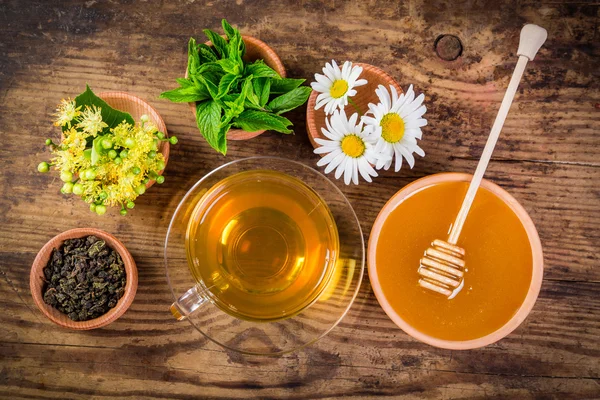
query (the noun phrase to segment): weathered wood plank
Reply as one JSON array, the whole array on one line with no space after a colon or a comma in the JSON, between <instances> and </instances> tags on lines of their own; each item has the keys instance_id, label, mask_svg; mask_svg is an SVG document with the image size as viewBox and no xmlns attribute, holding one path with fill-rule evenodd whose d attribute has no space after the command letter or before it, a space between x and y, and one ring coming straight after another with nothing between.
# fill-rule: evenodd
<instances>
[{"instance_id":1,"label":"weathered wood plank","mask_svg":"<svg viewBox=\"0 0 600 400\"><path fill-rule=\"evenodd\" d=\"M594 398L600 396L600 274L597 250L600 246L600 69L600 6L597 2L556 0L382 1L303 0L296 2L234 0L216 1L123 2L0 1L0 220L0 377L0 398L288 398L387 397L408 398ZM473 171L513 68L520 25L532 21L548 28L549 40L527 71L490 166L488 178L504 187L525 206L538 228L545 252L546 272L541 294L529 318L510 336L488 348L462 352L438 350L410 339L383 314L366 280L355 305L343 322L317 345L277 359L248 358L225 352L205 339L188 324L174 322L166 309L171 300L162 265L162 245L168 222L180 198L195 180L223 162L253 155L278 154L313 166L317 159L305 135L304 109L291 113L296 135L266 134L249 142L230 142L227 159L215 154L199 136L188 107L157 99L158 93L171 87L186 66L185 41L205 27L218 28L222 17L271 45L278 52L291 76L309 78L330 58L371 63L384 68L404 86L411 83L426 95L428 125L421 145L428 155L411 170L384 174L370 186L342 187L358 213L366 239L381 206L401 187L419 177L442 171ZM57 101L80 92L86 82L96 90L125 90L146 99L156 107L181 143L173 147L164 185L151 188L128 217L92 215L81 202L60 195L58 177L38 174L34 166L49 155L42 144L45 137L59 135L50 125L50 116ZM54 326L36 309L28 291L28 272L36 252L50 237L67 228L90 225L114 233L128 246L139 266L139 289L134 303L124 316L105 329L72 333ZM463 56L452 62L440 61L433 50L434 40L443 33L458 35L464 46Z\"/></svg>"}]
</instances>

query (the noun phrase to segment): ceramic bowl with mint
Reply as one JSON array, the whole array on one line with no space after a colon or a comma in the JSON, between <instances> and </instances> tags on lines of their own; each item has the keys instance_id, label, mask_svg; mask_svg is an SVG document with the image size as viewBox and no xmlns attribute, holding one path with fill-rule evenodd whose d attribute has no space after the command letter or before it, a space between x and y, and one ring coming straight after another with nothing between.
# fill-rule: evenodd
<instances>
[{"instance_id":1,"label":"ceramic bowl with mint","mask_svg":"<svg viewBox=\"0 0 600 400\"><path fill-rule=\"evenodd\" d=\"M310 95L311 87L301 86L306 79L294 79L286 78L286 72L280 59L270 47L259 39L248 36L243 36L225 20L222 20L223 36L206 28L203 32L209 40L204 43L197 43L196 38L190 38L188 45L188 61L185 77L177 79L179 87L162 93L161 97L174 102L190 103L198 129L211 147L222 154L227 153L227 140L246 140L257 136L268 130L287 134L292 133L292 121L281 115L304 104Z\"/></svg>"}]
</instances>

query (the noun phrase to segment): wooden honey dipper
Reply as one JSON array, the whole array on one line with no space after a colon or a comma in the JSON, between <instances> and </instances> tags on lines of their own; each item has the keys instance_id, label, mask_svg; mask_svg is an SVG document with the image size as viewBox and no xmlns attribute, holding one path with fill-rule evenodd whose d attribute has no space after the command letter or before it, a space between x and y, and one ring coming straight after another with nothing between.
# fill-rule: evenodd
<instances>
[{"instance_id":1,"label":"wooden honey dipper","mask_svg":"<svg viewBox=\"0 0 600 400\"><path fill-rule=\"evenodd\" d=\"M531 24L526 24L521 30L519 47L517 53L519 58L479 162L468 189L459 212L454 222L447 241L437 239L433 241L431 247L427 249L423 257L420 261L418 272L420 276L419 286L441 294L451 299L459 293L464 284L465 260L464 262L465 250L456 245L465 221L477 192L509 110L528 61L533 60L538 51L547 38L547 32L544 28Z\"/></svg>"}]
</instances>

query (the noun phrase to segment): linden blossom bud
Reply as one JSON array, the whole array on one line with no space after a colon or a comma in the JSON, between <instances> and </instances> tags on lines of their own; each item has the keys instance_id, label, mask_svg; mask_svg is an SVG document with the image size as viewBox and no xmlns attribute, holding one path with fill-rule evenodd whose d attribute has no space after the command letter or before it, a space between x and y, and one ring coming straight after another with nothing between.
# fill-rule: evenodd
<instances>
[{"instance_id":1,"label":"linden blossom bud","mask_svg":"<svg viewBox=\"0 0 600 400\"><path fill-rule=\"evenodd\" d=\"M148 115L144 114L140 116L140 121L144 123L147 122L148 122L149 118Z\"/></svg>"},{"instance_id":2,"label":"linden blossom bud","mask_svg":"<svg viewBox=\"0 0 600 400\"><path fill-rule=\"evenodd\" d=\"M39 163L37 168L39 172L44 173L48 172L49 170L49 164L46 162L42 162L40 163Z\"/></svg>"},{"instance_id":3,"label":"linden blossom bud","mask_svg":"<svg viewBox=\"0 0 600 400\"><path fill-rule=\"evenodd\" d=\"M73 178L73 174L69 171L61 171L60 175L60 179L64 182L71 182Z\"/></svg>"}]
</instances>

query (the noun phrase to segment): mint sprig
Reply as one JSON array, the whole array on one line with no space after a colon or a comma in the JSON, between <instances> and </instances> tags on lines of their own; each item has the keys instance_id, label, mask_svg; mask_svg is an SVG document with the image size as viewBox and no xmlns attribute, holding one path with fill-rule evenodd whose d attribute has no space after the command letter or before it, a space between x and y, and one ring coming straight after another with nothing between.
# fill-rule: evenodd
<instances>
[{"instance_id":1,"label":"mint sprig","mask_svg":"<svg viewBox=\"0 0 600 400\"><path fill-rule=\"evenodd\" d=\"M280 115L304 104L310 95L311 89L302 85L305 79L291 79L283 78L262 60L248 62L243 59L246 49L239 30L232 27L226 20L222 20L222 26L227 38L207 29L203 31L212 44L212 47L202 43L198 44L194 38L190 38L188 45L188 77L177 79L178 88L164 92L159 96L174 102L196 102L196 121L201 134L214 149L225 155L227 150L226 134L232 126L251 132L262 130L272 130L287 134L293 132L288 128L293 125L288 119Z\"/></svg>"}]
</instances>

